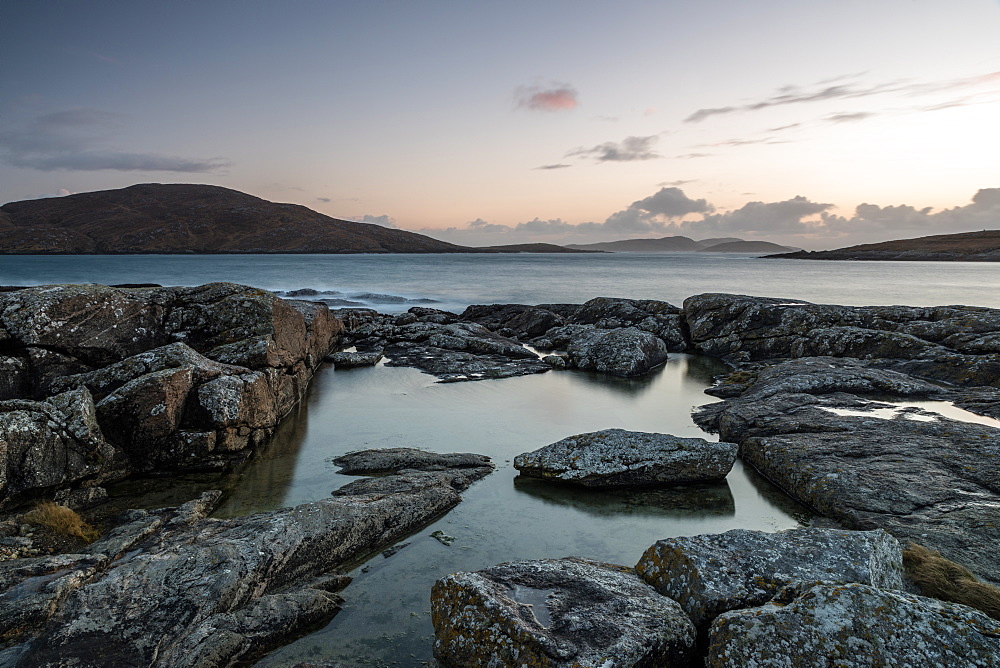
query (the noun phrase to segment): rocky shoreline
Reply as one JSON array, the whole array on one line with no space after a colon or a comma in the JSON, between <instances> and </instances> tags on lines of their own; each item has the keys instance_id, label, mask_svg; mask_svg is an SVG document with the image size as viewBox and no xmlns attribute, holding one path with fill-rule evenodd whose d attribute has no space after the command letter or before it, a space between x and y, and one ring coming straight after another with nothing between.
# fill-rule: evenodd
<instances>
[{"instance_id":1,"label":"rocky shoreline","mask_svg":"<svg viewBox=\"0 0 1000 668\"><path fill-rule=\"evenodd\" d=\"M0 665L243 665L331 618L340 607L336 592L350 580L336 571L411 534L460 502L459 492L493 469L487 457L469 454L440 455L401 448L360 453L337 461L347 474L371 476L347 485L323 501L227 521L207 518L219 495L211 492L176 509L125 512L97 542L63 554L31 556L30 539L18 535L18 513L32 499L53 498L80 509L102 502L104 484L138 474L231 469L246 461L297 403L324 359L340 368L379 363L418 368L448 383L575 369L630 377L648 373L675 351L722 357L735 371L708 391L724 400L696 411L697 424L720 435L721 444L630 432L576 436L520 458L518 468L551 484L668 485L725 477L737 453L782 489L837 525L836 535L866 544L883 571L896 573L897 580L847 575L841 563L824 574L803 574L800 567L731 563L735 580L781 582L706 618L673 586L692 579L667 563L662 540L634 569L578 559L525 562L444 578L434 592L436 654L444 665L486 665L491 652L524 652L545 665L632 665L667 661L677 665L709 655L709 665L780 665L829 609L846 606L889 624L921 618L920 643L933 647L937 632L969 636L967 652L996 652L996 623L973 610L916 596L901 579L900 543L917 542L967 566L984 581L997 583L1000 428L1000 355L1000 311L974 307L847 307L715 293L695 296L679 307L655 300L596 298L584 304L472 305L462 315L420 306L393 317L367 309L329 309L323 303L280 299L267 292L231 283L192 288L48 286L0 292L0 505L13 519L0 523L0 540L13 558L0 561ZM495 595L514 608L489 620L514 630L481 636L473 610L495 610ZM720 536L684 539L685 563L710 556ZM788 633L783 654L764 657L747 636ZM616 595L630 599L618 620L596 615L595 600L612 601ZM844 560L851 550L820 541L802 554ZM905 639L871 644L872 658L896 650ZM591 630L585 643L559 630L585 622ZM741 552L773 556L780 547L755 543ZM965 408L956 420L933 412L942 406ZM776 534L778 544L795 543L793 534ZM847 629L844 643L862 642Z\"/></svg>"}]
</instances>

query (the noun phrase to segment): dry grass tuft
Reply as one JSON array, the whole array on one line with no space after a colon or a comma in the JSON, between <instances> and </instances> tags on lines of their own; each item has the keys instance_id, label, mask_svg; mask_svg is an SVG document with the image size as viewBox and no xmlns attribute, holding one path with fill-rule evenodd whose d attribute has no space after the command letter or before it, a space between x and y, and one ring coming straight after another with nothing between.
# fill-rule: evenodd
<instances>
[{"instance_id":1,"label":"dry grass tuft","mask_svg":"<svg viewBox=\"0 0 1000 668\"><path fill-rule=\"evenodd\" d=\"M44 501L23 516L23 522L47 528L57 534L78 537L89 543L94 541L99 536L98 531L84 521L82 517L75 511L65 506L62 506L50 501Z\"/></svg>"},{"instance_id":2,"label":"dry grass tuft","mask_svg":"<svg viewBox=\"0 0 1000 668\"><path fill-rule=\"evenodd\" d=\"M939 552L911 543L903 552L904 569L908 578L916 584L924 595L946 601L964 604L977 609L995 619L1000 619L1000 589L980 581L967 569L959 564L945 559Z\"/></svg>"}]
</instances>

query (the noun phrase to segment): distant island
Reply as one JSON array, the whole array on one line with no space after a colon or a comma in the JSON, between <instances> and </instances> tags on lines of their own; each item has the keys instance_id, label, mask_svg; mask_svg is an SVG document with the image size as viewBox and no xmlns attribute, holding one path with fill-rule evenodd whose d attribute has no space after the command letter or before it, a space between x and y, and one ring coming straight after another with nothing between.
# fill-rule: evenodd
<instances>
[{"instance_id":1,"label":"distant island","mask_svg":"<svg viewBox=\"0 0 1000 668\"><path fill-rule=\"evenodd\" d=\"M547 244L531 244L477 248L448 243L418 233L333 218L300 205L276 203L224 187L191 184L140 184L124 188L8 203L0 207L0 254L140 254L405 253L576 253L584 251Z\"/></svg>"},{"instance_id":2,"label":"distant island","mask_svg":"<svg viewBox=\"0 0 1000 668\"><path fill-rule=\"evenodd\" d=\"M585 244L566 244L567 248L578 250L616 252L662 253L667 252L713 252L736 253L773 253L795 251L799 249L764 241L749 241L738 238L714 238L697 241L684 236L669 236L658 238L642 238Z\"/></svg>"},{"instance_id":3,"label":"distant island","mask_svg":"<svg viewBox=\"0 0 1000 668\"><path fill-rule=\"evenodd\" d=\"M937 235L878 243L858 245L839 249L823 251L802 251L764 256L769 259L861 260L868 261L886 260L909 261L1000 261L1000 230L983 230L985 231L943 235Z\"/></svg>"}]
</instances>

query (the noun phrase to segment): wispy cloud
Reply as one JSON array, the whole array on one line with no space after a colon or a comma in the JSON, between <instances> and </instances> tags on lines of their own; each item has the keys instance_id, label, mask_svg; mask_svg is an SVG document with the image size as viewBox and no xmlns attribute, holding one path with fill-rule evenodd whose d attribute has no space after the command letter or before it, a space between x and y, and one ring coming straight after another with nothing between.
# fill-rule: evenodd
<instances>
[{"instance_id":1,"label":"wispy cloud","mask_svg":"<svg viewBox=\"0 0 1000 668\"><path fill-rule=\"evenodd\" d=\"M533 169L540 170L555 170L568 168L572 166L568 164L552 164L548 165L542 165Z\"/></svg>"},{"instance_id":2,"label":"wispy cloud","mask_svg":"<svg viewBox=\"0 0 1000 668\"><path fill-rule=\"evenodd\" d=\"M809 87L802 87L795 85L784 86L768 97L749 103L719 107L698 109L683 120L688 123L696 123L713 116L756 111L773 107L824 101L828 100L860 98L891 93L897 93L909 95L922 95L957 89L997 84L1000 80L1000 72L991 72L985 74L931 82L893 81L867 85L861 84L855 81L828 85L836 81L846 81L858 75L847 75L824 81Z\"/></svg>"},{"instance_id":3,"label":"wispy cloud","mask_svg":"<svg viewBox=\"0 0 1000 668\"><path fill-rule=\"evenodd\" d=\"M366 214L356 220L360 222L378 225L384 227L398 229L396 223L395 219L387 215L380 215L376 216L371 214Z\"/></svg>"},{"instance_id":4,"label":"wispy cloud","mask_svg":"<svg viewBox=\"0 0 1000 668\"><path fill-rule=\"evenodd\" d=\"M674 156L675 159L695 159L707 157L712 157L713 154L697 152L692 152L694 153L682 154Z\"/></svg>"},{"instance_id":5,"label":"wispy cloud","mask_svg":"<svg viewBox=\"0 0 1000 668\"><path fill-rule=\"evenodd\" d=\"M684 180L677 180L666 182L662 182L656 185L660 187L675 187L683 185L688 183L692 183L697 181L697 179L688 179Z\"/></svg>"},{"instance_id":6,"label":"wispy cloud","mask_svg":"<svg viewBox=\"0 0 1000 668\"><path fill-rule=\"evenodd\" d=\"M839 113L830 115L826 117L826 120L834 123L855 122L867 119L878 115L877 113L871 112L854 112L852 113Z\"/></svg>"},{"instance_id":7,"label":"wispy cloud","mask_svg":"<svg viewBox=\"0 0 1000 668\"><path fill-rule=\"evenodd\" d=\"M575 88L568 84L552 83L548 87L532 86L519 87L516 92L517 103L519 107L531 110L551 112L572 110L578 106L578 94Z\"/></svg>"},{"instance_id":8,"label":"wispy cloud","mask_svg":"<svg viewBox=\"0 0 1000 668\"><path fill-rule=\"evenodd\" d=\"M567 153L566 157L579 156L591 157L600 162L622 162L648 160L663 157L652 150L653 145L659 140L657 135L640 137L631 135L620 142L608 142L589 148L577 148Z\"/></svg>"},{"instance_id":9,"label":"wispy cloud","mask_svg":"<svg viewBox=\"0 0 1000 668\"><path fill-rule=\"evenodd\" d=\"M331 198L323 197L316 197L317 201L324 203L329 203L333 200Z\"/></svg>"},{"instance_id":10,"label":"wispy cloud","mask_svg":"<svg viewBox=\"0 0 1000 668\"><path fill-rule=\"evenodd\" d=\"M100 144L111 141L116 127L124 116L101 110L81 108L59 111L39 116L20 127L0 129L0 160L12 166L47 171L95 171L99 170L198 173L215 172L231 165L225 158L189 158L150 153L142 153L100 148Z\"/></svg>"}]
</instances>

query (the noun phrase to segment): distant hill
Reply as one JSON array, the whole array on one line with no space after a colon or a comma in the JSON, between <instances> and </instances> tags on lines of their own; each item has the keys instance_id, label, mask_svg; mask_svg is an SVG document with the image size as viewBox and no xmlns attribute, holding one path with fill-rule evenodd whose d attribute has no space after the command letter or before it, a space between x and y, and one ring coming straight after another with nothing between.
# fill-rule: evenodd
<instances>
[{"instance_id":1,"label":"distant hill","mask_svg":"<svg viewBox=\"0 0 1000 668\"><path fill-rule=\"evenodd\" d=\"M457 245L412 232L333 218L300 205L276 203L223 187L191 184L139 184L127 188L8 203L0 207L0 254L287 253L448 253L577 252L550 244L527 244L522 246L478 248Z\"/></svg>"},{"instance_id":2,"label":"distant hill","mask_svg":"<svg viewBox=\"0 0 1000 668\"><path fill-rule=\"evenodd\" d=\"M613 252L663 252L696 251L702 247L699 243L687 237L681 236L670 236L659 238L632 239L586 244L566 244L567 248L582 250L593 250Z\"/></svg>"},{"instance_id":3,"label":"distant hill","mask_svg":"<svg viewBox=\"0 0 1000 668\"><path fill-rule=\"evenodd\" d=\"M943 235L939 235L869 244L858 245L829 251L806 251L764 256L770 258L845 260L894 260L917 261L1000 261L1000 230L985 230L985 231Z\"/></svg>"},{"instance_id":4,"label":"distant hill","mask_svg":"<svg viewBox=\"0 0 1000 668\"><path fill-rule=\"evenodd\" d=\"M510 253L597 253L605 251L593 250L587 250L564 246L546 243L528 243L524 244L513 244L496 246L480 247L476 247L470 250L481 252Z\"/></svg>"},{"instance_id":5,"label":"distant hill","mask_svg":"<svg viewBox=\"0 0 1000 668\"><path fill-rule=\"evenodd\" d=\"M648 253L669 252L720 252L743 253L772 253L797 249L764 241L747 241L737 238L717 238L698 241L682 236L667 236L669 237L632 239L586 244L566 244L567 248L583 250L597 250L609 252L644 252Z\"/></svg>"},{"instance_id":6,"label":"distant hill","mask_svg":"<svg viewBox=\"0 0 1000 668\"><path fill-rule=\"evenodd\" d=\"M739 240L725 242L698 249L698 252L748 253L774 253L776 252L800 250L766 241L749 241Z\"/></svg>"}]
</instances>

